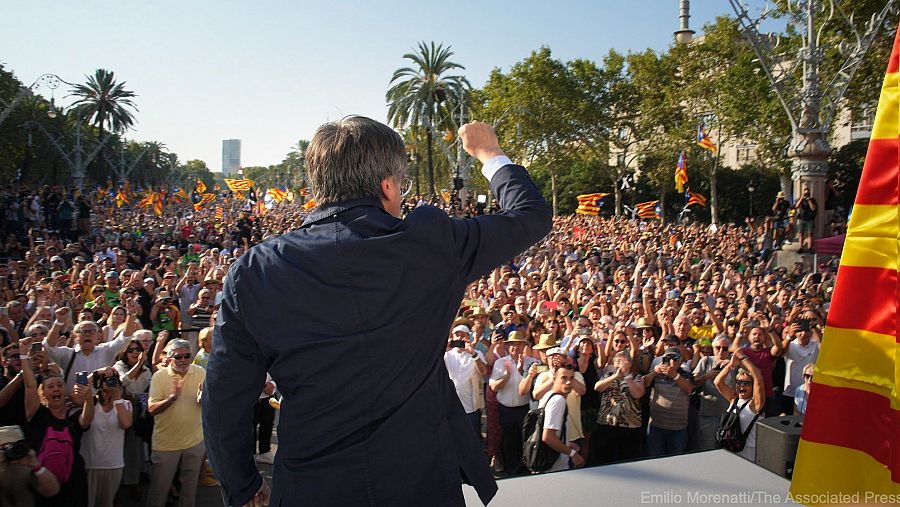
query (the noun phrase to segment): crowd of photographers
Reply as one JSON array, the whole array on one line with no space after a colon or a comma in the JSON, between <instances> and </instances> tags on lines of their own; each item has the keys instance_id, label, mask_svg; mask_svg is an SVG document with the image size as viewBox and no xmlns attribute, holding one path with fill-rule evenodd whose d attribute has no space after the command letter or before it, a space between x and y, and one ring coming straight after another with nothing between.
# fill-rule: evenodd
<instances>
[{"instance_id":1,"label":"crowd of photographers","mask_svg":"<svg viewBox=\"0 0 900 507\"><path fill-rule=\"evenodd\" d=\"M723 415L733 410L747 428L746 415L803 412L836 270L832 263L814 266L805 261L777 268L772 238L778 230L771 220L737 226L675 225L616 218L575 216L555 218L553 232L541 243L472 285L448 336L447 370L498 477L528 473L522 462L522 421L539 404L548 410L545 427L555 431L545 442L561 454L553 470L720 446ZM72 197L50 188L39 192L3 193L6 211L0 218L0 340L3 370L0 394L0 447L3 451L0 491L7 493L0 505L62 505L112 506L115 501L139 501L161 506L177 499L192 506L198 484L216 484L205 460L200 415L205 362L223 279L231 263L254 244L299 227L307 212L299 205L285 203L263 213L241 201L223 199L224 213L170 204L159 217L148 209L117 205L106 195ZM274 382L262 387L257 412L258 462L271 463ZM753 433L743 438L742 453L752 459ZM495 202L465 209L472 214L495 211ZM548 401L554 393L564 394L565 404Z\"/></svg>"}]
</instances>

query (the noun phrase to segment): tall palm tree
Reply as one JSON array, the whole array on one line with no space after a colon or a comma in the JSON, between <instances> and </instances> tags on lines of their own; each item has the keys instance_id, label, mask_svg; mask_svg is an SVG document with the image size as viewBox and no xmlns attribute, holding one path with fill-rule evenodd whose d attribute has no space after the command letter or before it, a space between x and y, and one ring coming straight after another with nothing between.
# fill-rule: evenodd
<instances>
[{"instance_id":1,"label":"tall palm tree","mask_svg":"<svg viewBox=\"0 0 900 507\"><path fill-rule=\"evenodd\" d=\"M426 135L428 179L429 189L432 195L436 194L434 179L433 153L433 133L435 124L444 124L448 103L458 103L462 100L466 90L471 87L466 78L460 75L446 75L455 69L465 70L463 66L449 60L454 53L448 47L432 42L428 45L423 41L418 44L418 52L405 54L404 58L412 61L414 66L401 68L395 71L391 80L392 85L386 93L386 99L389 103L388 120L396 128L410 127L420 125L424 127Z\"/></svg>"},{"instance_id":2,"label":"tall palm tree","mask_svg":"<svg viewBox=\"0 0 900 507\"><path fill-rule=\"evenodd\" d=\"M104 131L119 133L128 129L134 124L134 117L130 110L138 111L131 98L137 97L135 93L125 88L125 82L117 83L113 72L103 69L96 69L94 76L87 76L87 83L73 86L70 96L80 97L73 105L75 109L77 116L97 127L100 131L100 136L102 140Z\"/></svg>"}]
</instances>

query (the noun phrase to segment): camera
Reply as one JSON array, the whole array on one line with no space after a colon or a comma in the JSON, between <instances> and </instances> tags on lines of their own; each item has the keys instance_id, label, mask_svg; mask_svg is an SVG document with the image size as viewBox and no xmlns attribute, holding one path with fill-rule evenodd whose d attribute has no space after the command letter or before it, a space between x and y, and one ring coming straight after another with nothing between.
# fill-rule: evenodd
<instances>
[{"instance_id":1,"label":"camera","mask_svg":"<svg viewBox=\"0 0 900 507\"><path fill-rule=\"evenodd\" d=\"M122 385L120 380L118 376L112 375L114 376L109 376L103 377L102 384L104 387L111 388L120 388Z\"/></svg>"},{"instance_id":2,"label":"camera","mask_svg":"<svg viewBox=\"0 0 900 507\"><path fill-rule=\"evenodd\" d=\"M89 375L87 371L80 371L75 374L75 384L79 385L83 385L87 386L89 384L88 379Z\"/></svg>"},{"instance_id":3,"label":"camera","mask_svg":"<svg viewBox=\"0 0 900 507\"><path fill-rule=\"evenodd\" d=\"M451 340L448 345L452 348L464 348L466 343L464 340Z\"/></svg>"},{"instance_id":4,"label":"camera","mask_svg":"<svg viewBox=\"0 0 900 507\"><path fill-rule=\"evenodd\" d=\"M671 364L681 358L677 354L669 353L668 353L664 355L663 354L662 361L664 364Z\"/></svg>"},{"instance_id":5,"label":"camera","mask_svg":"<svg viewBox=\"0 0 900 507\"><path fill-rule=\"evenodd\" d=\"M30 345L29 354L31 355L38 354L43 351L42 350L42 343L40 342L35 342Z\"/></svg>"},{"instance_id":6,"label":"camera","mask_svg":"<svg viewBox=\"0 0 900 507\"><path fill-rule=\"evenodd\" d=\"M9 463L9 462L21 459L27 456L31 448L27 440L20 440L6 445L2 447L2 450L5 462Z\"/></svg>"}]
</instances>

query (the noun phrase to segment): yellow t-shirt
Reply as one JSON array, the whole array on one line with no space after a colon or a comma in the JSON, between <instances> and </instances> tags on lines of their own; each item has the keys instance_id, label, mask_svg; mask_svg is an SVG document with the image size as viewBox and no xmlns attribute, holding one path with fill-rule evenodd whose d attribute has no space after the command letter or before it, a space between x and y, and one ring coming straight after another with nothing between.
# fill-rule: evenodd
<instances>
[{"instance_id":1,"label":"yellow t-shirt","mask_svg":"<svg viewBox=\"0 0 900 507\"><path fill-rule=\"evenodd\" d=\"M164 411L155 416L152 443L152 449L159 451L176 451L188 449L204 441L201 422L201 405L197 401L197 392L200 385L204 382L206 373L204 369L199 366L191 364L185 377L181 395ZM171 395L173 382L177 374L172 369L171 365L157 371L152 377L149 393L149 403L163 401Z\"/></svg>"},{"instance_id":2,"label":"yellow t-shirt","mask_svg":"<svg viewBox=\"0 0 900 507\"><path fill-rule=\"evenodd\" d=\"M689 337L699 341L703 339L713 339L716 335L716 329L714 325L710 325L706 326L692 326L688 334Z\"/></svg>"}]
</instances>

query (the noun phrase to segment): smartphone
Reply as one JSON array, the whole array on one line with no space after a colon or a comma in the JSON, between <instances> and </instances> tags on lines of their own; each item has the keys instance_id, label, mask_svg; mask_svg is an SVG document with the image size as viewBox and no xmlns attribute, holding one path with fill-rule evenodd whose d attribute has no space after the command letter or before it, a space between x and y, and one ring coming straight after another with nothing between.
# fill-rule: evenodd
<instances>
[{"instance_id":1,"label":"smartphone","mask_svg":"<svg viewBox=\"0 0 900 507\"><path fill-rule=\"evenodd\" d=\"M89 376L88 372L84 371L81 371L76 373L75 378L75 384L80 385L88 385L88 376Z\"/></svg>"},{"instance_id":2,"label":"smartphone","mask_svg":"<svg viewBox=\"0 0 900 507\"><path fill-rule=\"evenodd\" d=\"M35 342L30 345L29 355L33 355L39 353L42 351L42 343L40 342Z\"/></svg>"},{"instance_id":3,"label":"smartphone","mask_svg":"<svg viewBox=\"0 0 900 507\"><path fill-rule=\"evenodd\" d=\"M448 345L452 348L464 348L466 343L464 340L451 340Z\"/></svg>"},{"instance_id":4,"label":"smartphone","mask_svg":"<svg viewBox=\"0 0 900 507\"><path fill-rule=\"evenodd\" d=\"M538 365L536 369L537 373L541 373L549 371L549 366L547 365Z\"/></svg>"}]
</instances>

